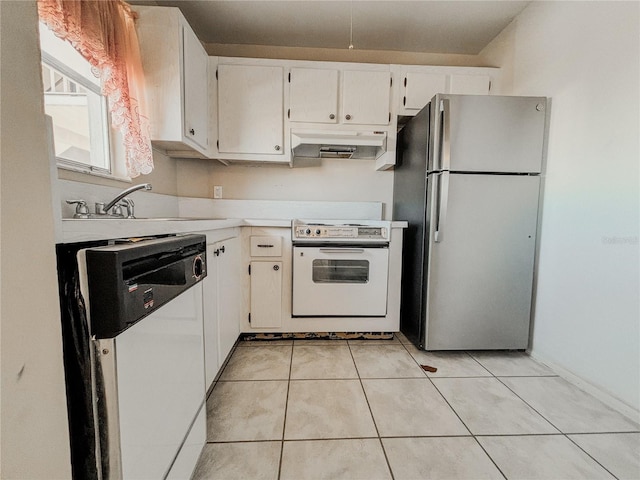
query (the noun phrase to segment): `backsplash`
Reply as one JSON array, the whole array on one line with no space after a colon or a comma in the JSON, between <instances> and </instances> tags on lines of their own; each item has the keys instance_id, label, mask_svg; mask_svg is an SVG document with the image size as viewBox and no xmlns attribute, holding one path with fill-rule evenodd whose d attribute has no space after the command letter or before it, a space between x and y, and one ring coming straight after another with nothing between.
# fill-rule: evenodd
<instances>
[{"instance_id":1,"label":"backsplash","mask_svg":"<svg viewBox=\"0 0 640 480\"><path fill-rule=\"evenodd\" d=\"M296 218L311 219L345 219L378 220L382 219L383 211L383 202L341 202L307 201L261 200L208 199L181 197L178 200L180 216L202 218L232 218L255 219L273 219L288 220Z\"/></svg>"},{"instance_id":2,"label":"backsplash","mask_svg":"<svg viewBox=\"0 0 640 480\"><path fill-rule=\"evenodd\" d=\"M63 219L72 218L75 212L75 206L66 204L66 200L85 200L91 213L94 213L95 202L108 202L124 189L106 186L90 184L66 180L58 180L59 193L62 217ZM151 191L138 191L130 194L129 198L135 202L135 216L140 218L153 217L178 217L178 198L172 195L158 194Z\"/></svg>"},{"instance_id":3,"label":"backsplash","mask_svg":"<svg viewBox=\"0 0 640 480\"><path fill-rule=\"evenodd\" d=\"M305 201L253 200L210 199L179 197L141 190L128 195L135 203L135 215L140 218L163 217L232 218L275 219L310 218L325 219L349 219L380 220L383 215L383 202L339 202ZM62 219L74 218L75 206L67 204L65 200L84 200L93 214L96 202L108 202L124 189L65 180L58 180L58 192Z\"/></svg>"}]
</instances>

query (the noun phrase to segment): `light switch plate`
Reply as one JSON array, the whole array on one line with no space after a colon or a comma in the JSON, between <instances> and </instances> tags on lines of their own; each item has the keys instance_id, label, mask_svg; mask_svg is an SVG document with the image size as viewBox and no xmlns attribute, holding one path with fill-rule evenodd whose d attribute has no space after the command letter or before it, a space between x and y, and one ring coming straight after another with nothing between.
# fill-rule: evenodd
<instances>
[{"instance_id":1,"label":"light switch plate","mask_svg":"<svg viewBox=\"0 0 640 480\"><path fill-rule=\"evenodd\" d=\"M223 186L214 186L213 194L213 198L216 199L221 199L223 194L222 191Z\"/></svg>"}]
</instances>

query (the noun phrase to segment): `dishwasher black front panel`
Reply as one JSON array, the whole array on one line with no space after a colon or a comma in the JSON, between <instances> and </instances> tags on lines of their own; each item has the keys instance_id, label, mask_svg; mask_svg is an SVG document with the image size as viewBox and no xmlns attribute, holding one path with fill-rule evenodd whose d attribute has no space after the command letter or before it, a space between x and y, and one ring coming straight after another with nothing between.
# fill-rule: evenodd
<instances>
[{"instance_id":1,"label":"dishwasher black front panel","mask_svg":"<svg viewBox=\"0 0 640 480\"><path fill-rule=\"evenodd\" d=\"M90 330L92 335L99 339L114 337L197 283L206 277L206 237L202 235L189 235L146 241L136 244L116 245L86 250L86 259L90 304Z\"/></svg>"}]
</instances>

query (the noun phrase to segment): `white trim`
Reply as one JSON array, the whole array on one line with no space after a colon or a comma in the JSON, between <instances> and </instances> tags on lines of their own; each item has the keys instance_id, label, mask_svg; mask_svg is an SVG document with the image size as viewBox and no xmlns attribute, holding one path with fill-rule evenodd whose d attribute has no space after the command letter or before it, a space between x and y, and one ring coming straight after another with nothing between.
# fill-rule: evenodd
<instances>
[{"instance_id":1,"label":"white trim","mask_svg":"<svg viewBox=\"0 0 640 480\"><path fill-rule=\"evenodd\" d=\"M61 163L59 158L56 157L57 164L57 168L61 169L80 173L123 182L132 183L132 179L128 176L122 176L109 173L105 171L91 170L88 167L84 168L80 166L75 166L65 163Z\"/></svg>"}]
</instances>

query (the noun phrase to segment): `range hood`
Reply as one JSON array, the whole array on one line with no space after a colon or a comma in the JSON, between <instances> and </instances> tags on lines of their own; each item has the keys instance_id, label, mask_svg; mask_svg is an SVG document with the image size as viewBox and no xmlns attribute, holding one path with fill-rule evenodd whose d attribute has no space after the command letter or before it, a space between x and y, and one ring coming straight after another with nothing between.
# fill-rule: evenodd
<instances>
[{"instance_id":1,"label":"range hood","mask_svg":"<svg viewBox=\"0 0 640 480\"><path fill-rule=\"evenodd\" d=\"M292 129L291 134L291 145L293 158L330 158L363 159L375 160L385 153L387 141L387 131L340 131L298 130Z\"/></svg>"}]
</instances>

